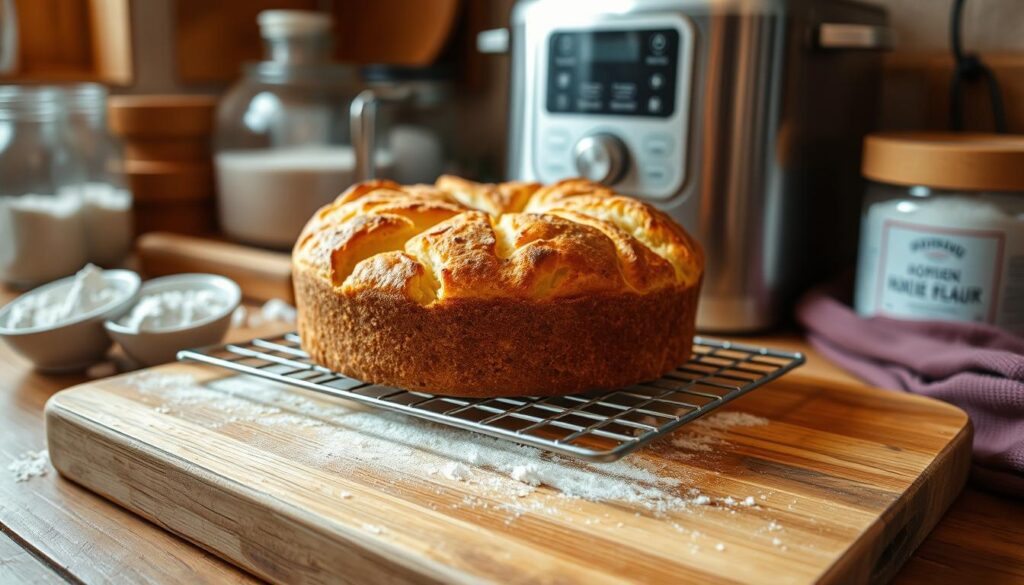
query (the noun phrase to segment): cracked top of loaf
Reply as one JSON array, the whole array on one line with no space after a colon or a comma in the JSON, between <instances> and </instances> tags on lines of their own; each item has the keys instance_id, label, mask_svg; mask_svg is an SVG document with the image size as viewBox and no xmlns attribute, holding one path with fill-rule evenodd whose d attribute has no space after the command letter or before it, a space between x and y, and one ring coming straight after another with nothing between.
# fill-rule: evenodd
<instances>
[{"instance_id":1,"label":"cracked top of loaf","mask_svg":"<svg viewBox=\"0 0 1024 585\"><path fill-rule=\"evenodd\" d=\"M428 307L458 299L503 298L534 301L606 293L649 293L671 287L695 286L704 270L701 249L676 222L651 206L586 180L569 179L545 187L535 183L482 184L444 175L433 185L402 186L384 179L357 184L318 211L306 225L292 252L295 269L311 271L345 296L370 292L401 296Z\"/></svg>"}]
</instances>

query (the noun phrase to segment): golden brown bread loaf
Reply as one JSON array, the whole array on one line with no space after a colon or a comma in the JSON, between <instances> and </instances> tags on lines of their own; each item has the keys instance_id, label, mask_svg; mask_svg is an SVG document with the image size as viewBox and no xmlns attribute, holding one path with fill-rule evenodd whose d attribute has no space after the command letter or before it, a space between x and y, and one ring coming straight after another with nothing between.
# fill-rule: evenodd
<instances>
[{"instance_id":1,"label":"golden brown bread loaf","mask_svg":"<svg viewBox=\"0 0 1024 585\"><path fill-rule=\"evenodd\" d=\"M530 183L481 184L445 175L434 185L403 186L380 180L355 185L311 217L293 250L293 273L302 346L317 363L360 380L440 394L469 396L551 395L620 387L660 376L689 359L703 262L701 250L679 225L655 208L585 180L567 180L545 187Z\"/></svg>"}]
</instances>

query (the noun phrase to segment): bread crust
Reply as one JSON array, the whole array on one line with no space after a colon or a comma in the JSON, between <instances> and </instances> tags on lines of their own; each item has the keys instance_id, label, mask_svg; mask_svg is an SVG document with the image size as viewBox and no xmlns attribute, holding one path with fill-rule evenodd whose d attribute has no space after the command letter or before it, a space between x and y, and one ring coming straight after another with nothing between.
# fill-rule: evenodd
<instances>
[{"instance_id":1,"label":"bread crust","mask_svg":"<svg viewBox=\"0 0 1024 585\"><path fill-rule=\"evenodd\" d=\"M689 359L703 265L702 251L681 227L661 211L596 184L574 178L545 187L532 183L481 184L444 176L433 186L402 186L386 180L355 185L312 217L293 249L293 273L302 345L316 362L356 379L438 394L474 397L571 394L594 389L612 389L659 377Z\"/></svg>"},{"instance_id":2,"label":"bread crust","mask_svg":"<svg viewBox=\"0 0 1024 585\"><path fill-rule=\"evenodd\" d=\"M690 358L699 285L669 288L648 294L616 293L532 302L501 299L455 299L442 305L424 306L393 292L365 290L353 295L341 295L311 270L298 268L294 274L299 328L303 347L315 362L353 378L433 394L470 397L565 395L596 389L614 389L657 378Z\"/></svg>"}]
</instances>

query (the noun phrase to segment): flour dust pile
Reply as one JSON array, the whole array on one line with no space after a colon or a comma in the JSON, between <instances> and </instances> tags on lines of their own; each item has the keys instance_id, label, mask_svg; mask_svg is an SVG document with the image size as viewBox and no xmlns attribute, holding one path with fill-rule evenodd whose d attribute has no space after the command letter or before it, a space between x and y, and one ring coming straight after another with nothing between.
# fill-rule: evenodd
<instances>
[{"instance_id":1,"label":"flour dust pile","mask_svg":"<svg viewBox=\"0 0 1024 585\"><path fill-rule=\"evenodd\" d=\"M50 467L49 455L47 449L37 451L28 451L23 453L10 463L7 468L12 474L15 482L26 482L36 477L40 477L46 475Z\"/></svg>"},{"instance_id":2,"label":"flour dust pile","mask_svg":"<svg viewBox=\"0 0 1024 585\"><path fill-rule=\"evenodd\" d=\"M197 406L222 414L222 422L210 423L211 428L231 424L255 425L264 429L301 432L312 446L301 454L309 465L347 473L369 468L377 474L421 482L425 477L440 484L436 493L441 494L445 484L462 486L473 493L451 507L497 508L507 514L507 525L528 513L559 515L567 502L605 502L628 506L647 516L666 519L713 509L733 513L760 509L766 493L713 497L702 492L689 478L659 474L662 466L645 457L631 456L612 463L591 463L393 413L342 402L315 401L303 393L272 382L246 376L227 377L201 386L191 375L140 373L123 379L146 397L156 411L173 417L176 412ZM687 432L656 447L706 453L724 445L723 432L738 427L754 427L770 424L767 419L740 412L714 413L689 425ZM691 533L683 525L672 523L680 533ZM590 518L584 523L599 524L601 518ZM779 539L779 532L766 537ZM709 544L708 549L724 550Z\"/></svg>"}]
</instances>

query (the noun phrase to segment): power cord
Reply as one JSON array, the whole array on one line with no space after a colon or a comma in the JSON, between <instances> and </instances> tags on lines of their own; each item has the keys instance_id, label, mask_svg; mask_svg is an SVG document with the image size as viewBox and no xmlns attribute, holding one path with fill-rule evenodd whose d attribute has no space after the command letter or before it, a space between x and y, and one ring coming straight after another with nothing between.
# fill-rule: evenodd
<instances>
[{"instance_id":1,"label":"power cord","mask_svg":"<svg viewBox=\"0 0 1024 585\"><path fill-rule=\"evenodd\" d=\"M974 82L980 78L984 79L987 83L996 132L1003 134L1007 133L1005 111L1000 87L996 76L980 59L976 54L965 54L961 43L961 25L963 8L966 0L954 0L952 10L950 32L950 42L955 64L950 90L950 125L953 131L963 131L963 98L965 82Z\"/></svg>"}]
</instances>

